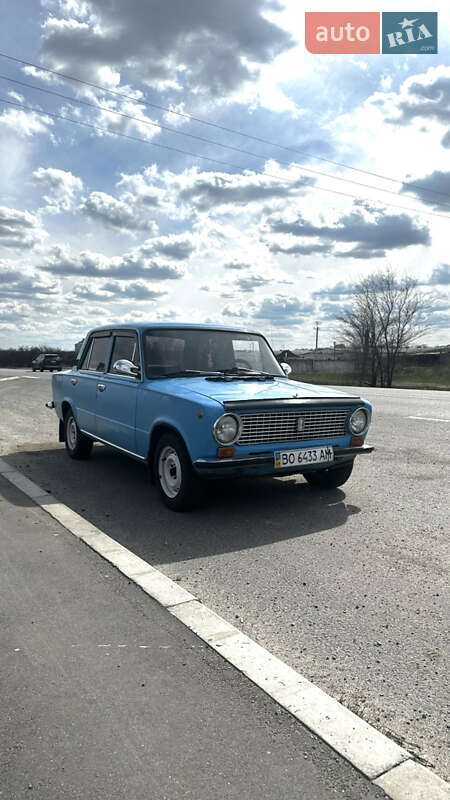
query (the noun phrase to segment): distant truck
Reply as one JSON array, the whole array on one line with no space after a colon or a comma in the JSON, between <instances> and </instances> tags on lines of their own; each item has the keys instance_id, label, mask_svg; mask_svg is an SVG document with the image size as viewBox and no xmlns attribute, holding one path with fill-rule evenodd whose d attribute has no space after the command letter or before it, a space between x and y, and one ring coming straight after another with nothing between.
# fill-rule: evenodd
<instances>
[{"instance_id":1,"label":"distant truck","mask_svg":"<svg viewBox=\"0 0 450 800\"><path fill-rule=\"evenodd\" d=\"M38 370L42 372L46 370L53 372L54 370L61 371L62 367L62 360L60 356L56 354L39 354L31 363L32 371L34 372Z\"/></svg>"}]
</instances>

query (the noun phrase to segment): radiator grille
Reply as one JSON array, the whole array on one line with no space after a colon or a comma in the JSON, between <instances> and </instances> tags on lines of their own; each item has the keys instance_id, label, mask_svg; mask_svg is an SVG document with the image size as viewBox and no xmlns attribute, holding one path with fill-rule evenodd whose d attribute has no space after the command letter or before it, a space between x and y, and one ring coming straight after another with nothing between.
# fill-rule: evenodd
<instances>
[{"instance_id":1,"label":"radiator grille","mask_svg":"<svg viewBox=\"0 0 450 800\"><path fill-rule=\"evenodd\" d=\"M301 441L337 437L347 435L345 424L349 410L340 408L334 409L326 409L289 411L269 413L252 413L239 415L242 422L241 432L237 444L242 445L250 445L288 441ZM299 417L302 421L303 429L299 430Z\"/></svg>"}]
</instances>

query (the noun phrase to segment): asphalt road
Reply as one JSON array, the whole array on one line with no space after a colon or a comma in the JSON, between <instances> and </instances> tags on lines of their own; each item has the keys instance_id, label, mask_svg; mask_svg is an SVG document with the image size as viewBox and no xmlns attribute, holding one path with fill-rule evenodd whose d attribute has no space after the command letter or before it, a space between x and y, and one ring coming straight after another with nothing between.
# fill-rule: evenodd
<instances>
[{"instance_id":1,"label":"asphalt road","mask_svg":"<svg viewBox=\"0 0 450 800\"><path fill-rule=\"evenodd\" d=\"M5 800L21 800L25 797L47 800L181 800L186 797L201 800L253 800L257 797L289 800L299 792L310 800L326 800L337 795L345 800L382 800L384 792L376 787L200 640L175 618L7 482L0 477L0 533L3 559L0 577L2 637L0 660L2 695L0 722L0 797Z\"/></svg>"},{"instance_id":2,"label":"asphalt road","mask_svg":"<svg viewBox=\"0 0 450 800\"><path fill-rule=\"evenodd\" d=\"M367 389L362 393L374 404L374 420L368 441L377 447L371 456L361 457L347 485L328 494L312 492L302 478L235 481L211 484L204 507L188 514L172 514L160 504L142 466L98 445L89 462L71 462L57 443L56 417L42 405L51 398L50 375L0 370L0 451L7 459L66 504L198 596L204 602L379 729L401 742L443 777L449 779L448 675L449 671L448 523L450 419L449 392Z\"/></svg>"}]
</instances>

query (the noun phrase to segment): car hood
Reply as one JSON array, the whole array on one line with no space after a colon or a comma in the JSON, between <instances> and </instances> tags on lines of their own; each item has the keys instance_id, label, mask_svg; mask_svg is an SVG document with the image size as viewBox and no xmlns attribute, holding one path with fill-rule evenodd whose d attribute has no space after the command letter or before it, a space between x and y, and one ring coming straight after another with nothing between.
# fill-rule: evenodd
<instances>
[{"instance_id":1,"label":"car hood","mask_svg":"<svg viewBox=\"0 0 450 800\"><path fill-rule=\"evenodd\" d=\"M222 403L233 401L251 401L295 399L308 399L339 398L348 397L353 399L357 396L322 386L293 381L283 378L276 378L270 381L250 380L215 381L209 380L203 377L171 379L178 384L179 390L204 396Z\"/></svg>"}]
</instances>

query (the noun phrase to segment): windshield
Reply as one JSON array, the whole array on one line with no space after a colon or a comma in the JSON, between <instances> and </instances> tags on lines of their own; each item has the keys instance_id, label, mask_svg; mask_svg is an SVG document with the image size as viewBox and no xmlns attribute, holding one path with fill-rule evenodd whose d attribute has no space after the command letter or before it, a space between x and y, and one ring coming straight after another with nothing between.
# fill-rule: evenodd
<instances>
[{"instance_id":1,"label":"windshield","mask_svg":"<svg viewBox=\"0 0 450 800\"><path fill-rule=\"evenodd\" d=\"M174 377L181 374L204 375L224 372L237 374L262 373L286 377L264 338L256 334L204 329L154 329L146 332L144 352L147 378Z\"/></svg>"}]
</instances>

